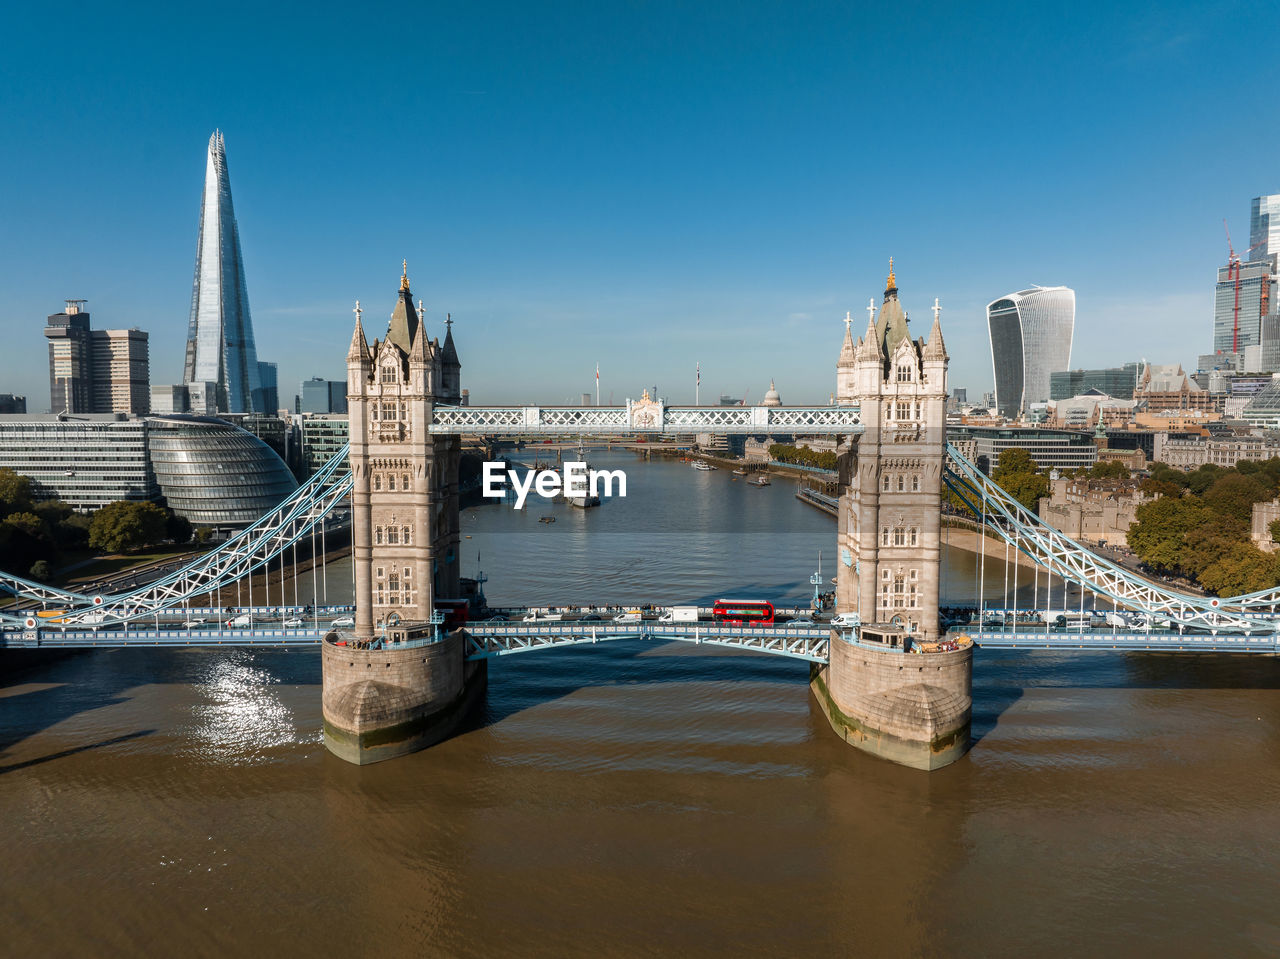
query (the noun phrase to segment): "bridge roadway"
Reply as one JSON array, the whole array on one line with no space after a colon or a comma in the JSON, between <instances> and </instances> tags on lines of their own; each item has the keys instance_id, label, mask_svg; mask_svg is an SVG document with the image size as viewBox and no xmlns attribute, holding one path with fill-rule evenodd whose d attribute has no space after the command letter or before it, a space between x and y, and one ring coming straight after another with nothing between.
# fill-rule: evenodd
<instances>
[{"instance_id":1,"label":"bridge roadway","mask_svg":"<svg viewBox=\"0 0 1280 959\"><path fill-rule=\"evenodd\" d=\"M630 639L677 641L734 648L825 664L833 631L829 625L728 626L705 620L690 623L563 620L551 622L480 622L468 624L470 659L482 659L538 650ZM18 648L233 647L299 647L319 645L331 627L314 624L296 628L271 625L235 628L215 625L197 628L163 627L77 629L53 627L30 630L7 630L0 634L0 647ZM980 648L1079 651L1227 652L1280 654L1280 634L1257 635L1148 632L1114 629L1047 629L1027 626L1009 630L953 628L949 637L967 636ZM838 632L846 639L853 639L848 632Z\"/></svg>"},{"instance_id":2,"label":"bridge roadway","mask_svg":"<svg viewBox=\"0 0 1280 959\"><path fill-rule=\"evenodd\" d=\"M627 623L569 621L549 622L485 622L468 624L469 659L483 659L529 651L626 639L669 640L714 645L825 663L831 631L829 626L728 626L706 621L694 623L660 623L654 619ZM328 626L231 628L214 626L198 628L74 629L5 630L0 645L12 648L238 647L286 647L318 645L330 630Z\"/></svg>"}]
</instances>

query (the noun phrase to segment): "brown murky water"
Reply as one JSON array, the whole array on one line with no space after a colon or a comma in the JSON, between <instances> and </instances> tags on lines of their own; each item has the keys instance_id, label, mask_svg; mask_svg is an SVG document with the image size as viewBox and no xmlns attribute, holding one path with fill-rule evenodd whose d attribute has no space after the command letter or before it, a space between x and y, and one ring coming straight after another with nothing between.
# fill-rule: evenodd
<instances>
[{"instance_id":1,"label":"brown murky water","mask_svg":"<svg viewBox=\"0 0 1280 959\"><path fill-rule=\"evenodd\" d=\"M975 747L962 762L932 775L896 767L842 745L809 699L806 664L699 647L631 641L495 660L483 712L472 730L416 756L361 769L331 758L320 745L319 662L315 652L121 650L83 653L0 684L0 953L15 956L164 954L424 956L871 955L1280 955L1280 661L1204 655L978 653L975 664ZM679 582L680 566L728 589L764 577L742 572L741 548L718 560L666 551L649 571L647 542L631 567L605 571L640 590L646 577ZM830 520L804 508L789 519L790 493L774 485L776 509L800 541L775 551L786 590L803 596L812 542L830 540ZM543 573L517 570L522 541L480 532L499 515L471 520L495 570L491 599L518 602Z\"/></svg>"}]
</instances>

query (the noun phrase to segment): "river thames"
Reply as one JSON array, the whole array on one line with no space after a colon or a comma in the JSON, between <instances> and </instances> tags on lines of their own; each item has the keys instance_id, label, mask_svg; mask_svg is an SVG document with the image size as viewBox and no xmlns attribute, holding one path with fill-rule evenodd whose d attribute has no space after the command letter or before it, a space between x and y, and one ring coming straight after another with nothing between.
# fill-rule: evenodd
<instances>
[{"instance_id":1,"label":"river thames","mask_svg":"<svg viewBox=\"0 0 1280 959\"><path fill-rule=\"evenodd\" d=\"M1280 955L1280 665L1274 657L978 651L974 664L974 748L961 762L928 774L869 757L837 740L809 695L807 663L706 647L635 641L524 654L491 661L484 708L469 731L414 756L360 769L328 755L321 742L319 652L124 649L78 654L4 680L0 690L0 792L4 954L14 956L159 954L429 956ZM627 467L628 495L586 512L534 501L522 512L492 503L463 512L463 575L484 568L491 603L694 603L731 595L803 603L821 550L824 580L834 574L834 519L797 501L790 480L757 490L726 472L699 473L680 463L597 453L592 464ZM948 555L943 602L972 600L973 555ZM333 564L326 573L330 600L349 596L349 565Z\"/></svg>"}]
</instances>

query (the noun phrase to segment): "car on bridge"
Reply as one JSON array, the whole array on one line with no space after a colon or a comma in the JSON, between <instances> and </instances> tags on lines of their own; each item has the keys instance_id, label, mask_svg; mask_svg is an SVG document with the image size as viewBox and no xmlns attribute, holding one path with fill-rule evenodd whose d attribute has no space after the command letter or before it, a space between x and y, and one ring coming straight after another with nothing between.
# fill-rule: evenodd
<instances>
[{"instance_id":1,"label":"car on bridge","mask_svg":"<svg viewBox=\"0 0 1280 959\"><path fill-rule=\"evenodd\" d=\"M850 612L845 613L840 613L832 617L830 624L834 627L846 629L859 626L861 621L858 613Z\"/></svg>"},{"instance_id":2,"label":"car on bridge","mask_svg":"<svg viewBox=\"0 0 1280 959\"><path fill-rule=\"evenodd\" d=\"M285 628L300 628L306 625L305 620L298 617L293 617L283 621L282 626Z\"/></svg>"},{"instance_id":3,"label":"car on bridge","mask_svg":"<svg viewBox=\"0 0 1280 959\"><path fill-rule=\"evenodd\" d=\"M350 616L340 617L333 620L329 624L331 628L352 628L355 626L355 622L354 618Z\"/></svg>"},{"instance_id":4,"label":"car on bridge","mask_svg":"<svg viewBox=\"0 0 1280 959\"><path fill-rule=\"evenodd\" d=\"M183 627L188 629L202 627L208 625L207 619L203 618L192 618L184 621L182 624Z\"/></svg>"}]
</instances>

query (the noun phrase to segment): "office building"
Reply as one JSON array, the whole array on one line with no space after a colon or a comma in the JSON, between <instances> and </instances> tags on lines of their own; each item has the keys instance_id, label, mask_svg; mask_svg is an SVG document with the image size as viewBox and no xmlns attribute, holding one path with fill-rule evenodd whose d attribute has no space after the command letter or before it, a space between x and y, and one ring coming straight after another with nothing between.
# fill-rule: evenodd
<instances>
[{"instance_id":1,"label":"office building","mask_svg":"<svg viewBox=\"0 0 1280 959\"><path fill-rule=\"evenodd\" d=\"M347 385L345 381L332 381L317 377L301 383L301 392L297 412L305 414L345 414L347 410Z\"/></svg>"},{"instance_id":2,"label":"office building","mask_svg":"<svg viewBox=\"0 0 1280 959\"><path fill-rule=\"evenodd\" d=\"M277 415L280 410L278 386L278 371L277 364L273 362L258 361L259 379L262 391L263 403L263 408L260 412L271 415Z\"/></svg>"},{"instance_id":3,"label":"office building","mask_svg":"<svg viewBox=\"0 0 1280 959\"><path fill-rule=\"evenodd\" d=\"M1013 418L1033 404L1047 402L1050 397L1050 373L1069 369L1075 314L1075 295L1072 289L1061 287L1035 287L998 298L988 305L987 310L995 386L995 405L1001 415Z\"/></svg>"},{"instance_id":4,"label":"office building","mask_svg":"<svg viewBox=\"0 0 1280 959\"><path fill-rule=\"evenodd\" d=\"M1248 259L1255 262L1268 262L1273 273L1280 269L1280 222L1280 194L1256 197L1251 202L1250 225L1250 248Z\"/></svg>"},{"instance_id":5,"label":"office building","mask_svg":"<svg viewBox=\"0 0 1280 959\"><path fill-rule=\"evenodd\" d=\"M157 501L161 496L147 457L146 420L114 414L81 413L73 416L49 415L0 416L0 465L31 479L33 496L38 499L60 499L78 510L92 510L118 500Z\"/></svg>"},{"instance_id":6,"label":"office building","mask_svg":"<svg viewBox=\"0 0 1280 959\"><path fill-rule=\"evenodd\" d=\"M998 466L1000 455L1007 449L1015 448L1025 450L1042 470L1056 469L1069 470L1092 467L1097 458L1097 448L1090 433L1046 428L954 426L950 424L947 428L948 441L972 443L972 460L988 475Z\"/></svg>"},{"instance_id":7,"label":"office building","mask_svg":"<svg viewBox=\"0 0 1280 959\"><path fill-rule=\"evenodd\" d=\"M153 385L150 389L150 412L159 415L188 413L190 409L188 391L185 385Z\"/></svg>"},{"instance_id":8,"label":"office building","mask_svg":"<svg viewBox=\"0 0 1280 959\"><path fill-rule=\"evenodd\" d=\"M1122 367L1090 370L1067 370L1050 372L1050 399L1054 401L1065 400L1094 390L1116 399L1132 399L1140 369L1140 363L1125 363Z\"/></svg>"},{"instance_id":9,"label":"office building","mask_svg":"<svg viewBox=\"0 0 1280 959\"><path fill-rule=\"evenodd\" d=\"M86 299L69 299L63 313L50 315L44 332L48 341L50 374L50 411L54 413L122 413L145 414L150 410L148 334L135 328L124 330L92 330L90 314L84 308Z\"/></svg>"},{"instance_id":10,"label":"office building","mask_svg":"<svg viewBox=\"0 0 1280 959\"><path fill-rule=\"evenodd\" d=\"M290 495L299 485L281 457L261 440L240 428L220 420L188 417L146 419L149 460L164 501L174 512L188 519L195 526L208 526L217 529L239 528L250 525Z\"/></svg>"},{"instance_id":11,"label":"office building","mask_svg":"<svg viewBox=\"0 0 1280 959\"><path fill-rule=\"evenodd\" d=\"M92 412L92 362L90 344L90 314L83 309L87 301L82 299L68 299L63 313L49 315L44 333L48 341L50 389L50 410L55 413L62 412L81 414Z\"/></svg>"},{"instance_id":12,"label":"office building","mask_svg":"<svg viewBox=\"0 0 1280 959\"><path fill-rule=\"evenodd\" d=\"M251 524L296 489L297 483L279 456L257 438L222 420L187 417L140 417L121 414L82 414L78 415L0 416L0 465L30 478L37 499L60 499L78 510L92 510L119 500L162 502L195 524L234 529Z\"/></svg>"},{"instance_id":13,"label":"office building","mask_svg":"<svg viewBox=\"0 0 1280 959\"><path fill-rule=\"evenodd\" d=\"M304 478L312 475L349 442L349 426L347 413L339 414L304 414L298 418L301 453L300 475Z\"/></svg>"},{"instance_id":14,"label":"office building","mask_svg":"<svg viewBox=\"0 0 1280 959\"><path fill-rule=\"evenodd\" d=\"M1245 262L1233 261L1218 270L1214 304L1213 341L1214 352L1243 352L1246 347L1260 345L1262 335L1262 321L1276 301L1275 277L1270 260Z\"/></svg>"},{"instance_id":15,"label":"office building","mask_svg":"<svg viewBox=\"0 0 1280 959\"><path fill-rule=\"evenodd\" d=\"M266 408L250 313L238 227L233 208L224 141L220 131L215 131L209 141L184 369L184 383L215 382L214 408L220 412L275 412Z\"/></svg>"},{"instance_id":16,"label":"office building","mask_svg":"<svg viewBox=\"0 0 1280 959\"><path fill-rule=\"evenodd\" d=\"M94 412L146 414L150 410L148 333L135 328L125 330L90 330L90 345L92 372L92 408Z\"/></svg>"},{"instance_id":17,"label":"office building","mask_svg":"<svg viewBox=\"0 0 1280 959\"><path fill-rule=\"evenodd\" d=\"M26 397L22 395L10 394L0 394L0 414L25 414L27 411Z\"/></svg>"}]
</instances>

